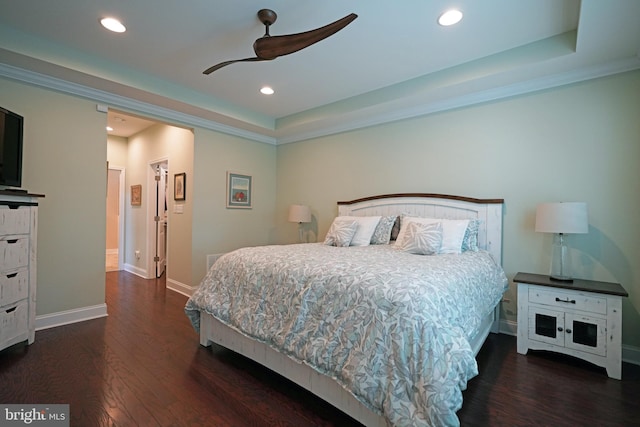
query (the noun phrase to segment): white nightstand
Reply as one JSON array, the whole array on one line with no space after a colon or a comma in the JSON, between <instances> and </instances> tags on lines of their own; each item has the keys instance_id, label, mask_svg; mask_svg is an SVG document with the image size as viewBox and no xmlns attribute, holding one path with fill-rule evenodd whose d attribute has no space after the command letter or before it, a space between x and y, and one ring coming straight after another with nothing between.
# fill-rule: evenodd
<instances>
[{"instance_id":1,"label":"white nightstand","mask_svg":"<svg viewBox=\"0 0 640 427\"><path fill-rule=\"evenodd\" d=\"M546 275L519 273L513 278L518 287L518 319L517 352L524 355L530 350L547 350L571 355L605 368L609 377L621 380L621 361L622 297L629 296L620 284L576 279L572 282L556 281Z\"/></svg>"}]
</instances>

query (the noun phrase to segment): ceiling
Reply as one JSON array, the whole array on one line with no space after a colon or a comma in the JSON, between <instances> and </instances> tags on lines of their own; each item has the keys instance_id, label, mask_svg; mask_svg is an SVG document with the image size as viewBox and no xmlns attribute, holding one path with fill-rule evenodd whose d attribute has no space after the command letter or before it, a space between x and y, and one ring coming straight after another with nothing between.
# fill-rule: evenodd
<instances>
[{"instance_id":1,"label":"ceiling","mask_svg":"<svg viewBox=\"0 0 640 427\"><path fill-rule=\"evenodd\" d=\"M53 2L0 0L0 75L88 97L110 108L188 125L200 126L265 142L284 143L430 113L624 71L640 68L640 2L636 0L407 0L392 3L375 0L304 2L297 0L192 0L187 3L172 0L98 1L57 0ZM279 14L270 35L295 33L317 28L353 12L359 17L339 33L299 52L270 61L231 64L207 76L201 72L217 62L254 56L251 44L265 32L255 13L262 8L271 8ZM444 28L436 23L438 15L453 6L465 13L460 24ZM128 29L122 34L107 32L98 22L104 16L118 17ZM272 87L276 93L267 97L258 91L264 84Z\"/></svg>"}]
</instances>

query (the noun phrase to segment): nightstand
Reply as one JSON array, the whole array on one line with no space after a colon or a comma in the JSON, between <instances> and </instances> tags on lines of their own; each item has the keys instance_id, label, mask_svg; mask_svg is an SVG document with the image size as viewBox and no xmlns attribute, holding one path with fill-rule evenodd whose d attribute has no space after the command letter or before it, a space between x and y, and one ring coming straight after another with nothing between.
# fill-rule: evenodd
<instances>
[{"instance_id":1,"label":"nightstand","mask_svg":"<svg viewBox=\"0 0 640 427\"><path fill-rule=\"evenodd\" d=\"M609 377L621 380L621 363L622 297L628 297L627 293L620 284L577 279L572 282L557 281L546 275L519 273L513 278L518 287L517 352L524 355L530 350L548 350L573 356L605 368Z\"/></svg>"}]
</instances>

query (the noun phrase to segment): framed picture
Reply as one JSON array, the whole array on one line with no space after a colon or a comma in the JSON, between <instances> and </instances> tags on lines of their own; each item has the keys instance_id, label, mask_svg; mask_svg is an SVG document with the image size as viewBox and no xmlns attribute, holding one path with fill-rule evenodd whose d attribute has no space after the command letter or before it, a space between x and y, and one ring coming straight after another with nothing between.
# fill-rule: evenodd
<instances>
[{"instance_id":1,"label":"framed picture","mask_svg":"<svg viewBox=\"0 0 640 427\"><path fill-rule=\"evenodd\" d=\"M174 200L179 201L184 201L186 197L186 173L180 173L178 174L174 174Z\"/></svg>"},{"instance_id":2,"label":"framed picture","mask_svg":"<svg viewBox=\"0 0 640 427\"><path fill-rule=\"evenodd\" d=\"M250 209L252 206L252 176L230 172L227 172L227 208L239 208Z\"/></svg>"},{"instance_id":3,"label":"framed picture","mask_svg":"<svg viewBox=\"0 0 640 427\"><path fill-rule=\"evenodd\" d=\"M131 205L134 206L139 206L141 205L142 195L142 185L132 185L131 188Z\"/></svg>"}]
</instances>

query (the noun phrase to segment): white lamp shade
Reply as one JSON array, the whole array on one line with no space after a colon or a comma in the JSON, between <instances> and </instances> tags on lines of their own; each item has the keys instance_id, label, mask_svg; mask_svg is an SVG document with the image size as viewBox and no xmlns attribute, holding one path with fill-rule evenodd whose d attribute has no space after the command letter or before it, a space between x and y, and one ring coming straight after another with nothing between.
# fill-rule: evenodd
<instances>
[{"instance_id":1,"label":"white lamp shade","mask_svg":"<svg viewBox=\"0 0 640 427\"><path fill-rule=\"evenodd\" d=\"M583 202L559 202L557 203L545 203L537 205L535 231L537 232L578 234L588 233L588 222L587 205Z\"/></svg>"},{"instance_id":2,"label":"white lamp shade","mask_svg":"<svg viewBox=\"0 0 640 427\"><path fill-rule=\"evenodd\" d=\"M288 222L306 223L311 222L311 211L309 206L303 205L292 205L289 207Z\"/></svg>"}]
</instances>

